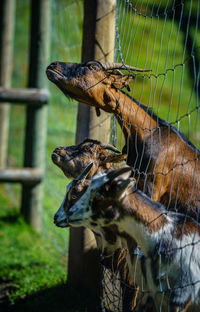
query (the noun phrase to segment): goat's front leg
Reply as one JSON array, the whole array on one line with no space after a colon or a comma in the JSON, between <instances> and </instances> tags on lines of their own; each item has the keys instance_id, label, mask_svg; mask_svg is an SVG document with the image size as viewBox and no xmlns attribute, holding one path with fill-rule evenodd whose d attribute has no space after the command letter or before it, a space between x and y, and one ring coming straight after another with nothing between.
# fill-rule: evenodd
<instances>
[{"instance_id":1,"label":"goat's front leg","mask_svg":"<svg viewBox=\"0 0 200 312\"><path fill-rule=\"evenodd\" d=\"M171 309L168 311L173 312L188 312L186 311L190 312L188 311L190 304L191 306L191 299L186 305L186 306L182 308L183 307L179 307L175 306L169 308ZM192 310L190 310L194 312L196 311Z\"/></svg>"},{"instance_id":2,"label":"goat's front leg","mask_svg":"<svg viewBox=\"0 0 200 312\"><path fill-rule=\"evenodd\" d=\"M127 255L128 251L123 248L120 253L118 257L118 261L117 268L120 274L120 278L122 291L123 301L123 312L131 312L135 311L137 297L139 288L135 285L131 276L129 266L127 262Z\"/></svg>"},{"instance_id":3,"label":"goat's front leg","mask_svg":"<svg viewBox=\"0 0 200 312\"><path fill-rule=\"evenodd\" d=\"M191 299L190 299L184 303L180 305L175 304L172 302L168 302L170 301L168 297L168 299L159 294L157 297L155 294L154 300L156 307L157 311L160 312L198 312L195 310L190 310L189 308L191 305ZM150 311L149 309L148 311Z\"/></svg>"}]
</instances>

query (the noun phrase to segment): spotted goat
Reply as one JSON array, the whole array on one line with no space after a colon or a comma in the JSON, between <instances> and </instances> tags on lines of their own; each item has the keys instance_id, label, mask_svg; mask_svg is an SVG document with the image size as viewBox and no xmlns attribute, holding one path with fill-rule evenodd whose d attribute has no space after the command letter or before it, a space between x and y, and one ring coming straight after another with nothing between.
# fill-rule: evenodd
<instances>
[{"instance_id":1,"label":"spotted goat","mask_svg":"<svg viewBox=\"0 0 200 312\"><path fill-rule=\"evenodd\" d=\"M52 154L52 160L64 173L68 177L73 179L68 185L63 203L54 217L54 223L60 227L67 227L63 223L59 216L65 211L65 213L69 212L71 207L85 192L90 182L90 180L96 173L113 170L112 163L120 163L113 168L125 166L125 162L121 162L126 159L126 155L121 153L113 146L109 144L103 144L99 141L90 139L86 139L81 144L65 147L60 147L55 149ZM135 308L137 295L138 291L131 278L128 270L125 250L122 249L123 245L120 238L116 232L115 225L104 228L90 227L94 234L97 244L97 246L103 256L101 261L104 266L116 274L120 274L122 293L123 291L123 311L130 312ZM136 250L136 244L134 240L130 238L129 241L129 247L132 251Z\"/></svg>"},{"instance_id":2,"label":"spotted goat","mask_svg":"<svg viewBox=\"0 0 200 312\"><path fill-rule=\"evenodd\" d=\"M136 279L137 285L146 292L151 292L157 311L168 312L198 311L198 304L200 292L200 256L199 252L200 236L200 224L195 221L192 217L175 212L169 212L162 204L155 202L135 187L136 180L131 177L124 179L122 175L127 171L131 171L131 168L121 168L107 173L99 173L93 177L87 189L80 199L71 207L69 211L59 215L63 221L63 225L94 227L108 227L115 224L119 232L125 233L134 239L141 248L143 255L138 259L137 268L142 273L143 281L140 275L135 274L136 270L135 265L129 264L132 277Z\"/></svg>"}]
</instances>

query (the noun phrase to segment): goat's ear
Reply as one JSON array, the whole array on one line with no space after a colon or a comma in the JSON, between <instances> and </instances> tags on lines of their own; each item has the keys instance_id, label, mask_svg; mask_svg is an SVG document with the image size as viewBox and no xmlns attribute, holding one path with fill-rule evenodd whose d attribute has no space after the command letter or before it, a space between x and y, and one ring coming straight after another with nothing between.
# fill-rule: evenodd
<instances>
[{"instance_id":1,"label":"goat's ear","mask_svg":"<svg viewBox=\"0 0 200 312\"><path fill-rule=\"evenodd\" d=\"M110 75L111 81L112 81L111 86L117 89L123 89L125 86L129 92L130 90L129 84L135 77L132 75L126 75L122 76L114 74L112 74Z\"/></svg>"},{"instance_id":2,"label":"goat's ear","mask_svg":"<svg viewBox=\"0 0 200 312\"><path fill-rule=\"evenodd\" d=\"M136 179L135 179L131 177L130 178L125 180L121 179L117 180L116 183L116 195L119 197L117 198L122 198L127 194L128 190L134 187L136 183Z\"/></svg>"},{"instance_id":3,"label":"goat's ear","mask_svg":"<svg viewBox=\"0 0 200 312\"><path fill-rule=\"evenodd\" d=\"M89 174L93 166L93 163L91 162L86 166L87 167L83 169L83 170L76 179L77 181L80 180L85 180Z\"/></svg>"},{"instance_id":4,"label":"goat's ear","mask_svg":"<svg viewBox=\"0 0 200 312\"><path fill-rule=\"evenodd\" d=\"M126 160L127 156L126 154L110 154L108 155L103 155L101 158L101 160L102 164L111 163L118 163L123 161Z\"/></svg>"}]
</instances>

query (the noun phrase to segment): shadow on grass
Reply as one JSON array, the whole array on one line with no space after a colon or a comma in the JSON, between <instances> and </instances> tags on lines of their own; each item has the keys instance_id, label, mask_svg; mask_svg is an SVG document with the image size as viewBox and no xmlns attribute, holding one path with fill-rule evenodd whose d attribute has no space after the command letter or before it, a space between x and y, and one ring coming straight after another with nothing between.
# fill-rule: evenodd
<instances>
[{"instance_id":1,"label":"shadow on grass","mask_svg":"<svg viewBox=\"0 0 200 312\"><path fill-rule=\"evenodd\" d=\"M84 298L80 296L79 292L77 292L70 288L66 285L61 285L40 291L32 295L28 295L24 298L18 300L12 305L6 298L0 305L0 311L5 312L37 312L41 311L50 312L83 312L87 311L87 304Z\"/></svg>"},{"instance_id":2,"label":"shadow on grass","mask_svg":"<svg viewBox=\"0 0 200 312\"><path fill-rule=\"evenodd\" d=\"M15 213L17 214L12 214L5 216L0 217L0 221L6 223L13 224L17 222L20 216L19 213Z\"/></svg>"}]
</instances>

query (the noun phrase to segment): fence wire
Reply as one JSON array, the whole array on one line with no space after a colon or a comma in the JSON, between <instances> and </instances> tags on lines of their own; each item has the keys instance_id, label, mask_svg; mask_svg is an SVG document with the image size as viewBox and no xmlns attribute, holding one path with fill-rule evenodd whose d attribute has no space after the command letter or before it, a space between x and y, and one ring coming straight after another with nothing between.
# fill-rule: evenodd
<instances>
[{"instance_id":1,"label":"fence wire","mask_svg":"<svg viewBox=\"0 0 200 312\"><path fill-rule=\"evenodd\" d=\"M142 166L142 160L145 155L146 142L144 142L142 148L138 149L139 131L145 129L139 125L140 113L139 109L135 112L136 108L129 107L129 121L121 115L117 116L122 125L120 129L114 117L112 121L111 134L111 142L121 148L127 143L127 154L131 153L130 141L135 139L134 150L137 155L136 160L132 164L137 180L144 180L143 191L153 198L156 187L156 174L160 175L162 180L158 201L162 201L162 191L165 186L165 178L171 174L169 184L170 188L168 196L164 201L166 209L175 211L178 217L180 211L179 198L181 190L181 182L185 175L184 168L191 162L190 169L192 173L186 211L183 216L184 220L180 231L183 236L189 226L192 206L192 198L196 191L195 184L200 182L196 175L199 166L200 128L199 116L200 66L200 41L199 20L200 6L199 1L175 0L162 1L150 0L117 0L115 56L116 62L152 70L147 74L135 74L135 79L130 84L129 96L135 99L138 106L144 108L142 104L146 106L145 110L157 123L157 127L160 137L160 145L166 149L166 160L160 171L156 172L156 163L153 172L149 172L150 162L146 167ZM157 302L157 310L152 299L155 289L149 288L148 284L145 285L145 274L142 270L143 260L139 259L137 268L132 265L131 269L134 282L132 286L120 277L119 270L103 267L103 299L104 305L109 311L171 311L172 307L170 301L174 291L178 294L179 299L187 294L187 289L191 289L192 296L196 294L196 287L200 282L199 276L195 280L190 276L185 282L183 275L186 258L189 270L193 265L192 260L199 247L198 233L200 224L197 223L196 231L191 231L192 238L187 242L183 239L174 247L175 237L168 238L168 248L165 244L166 235L165 230L159 232L159 250L155 251L154 258L150 261L157 261L153 274L157 274L157 269L162 273L159 278L157 291L159 298ZM182 161L178 162L178 146L175 153L174 165L167 171L167 158L170 154L171 144L171 129L179 135L176 129L184 134L183 140L195 151L189 160L187 156L187 148L181 149ZM173 286L167 272L171 267L172 255L176 256L180 251L180 267L182 271L179 286ZM127 298L123 296L123 285L135 292L135 308L126 306ZM162 123L161 119L165 120L168 131L168 143L162 142ZM129 135L124 139L123 133L128 123L130 131L134 126L136 130L134 138ZM131 104L126 97L124 102L122 110L126 112L126 106ZM150 154L153 160L154 139L152 134L152 142ZM199 223L199 211L191 217ZM177 177L176 169L181 166L175 190L174 188ZM152 177L152 187L148 189L148 178ZM140 272L139 284L137 284L138 278L137 273ZM198 311L198 307L194 307L191 311ZM130 119L134 114L135 123ZM161 271L165 265L166 273ZM179 306L178 311L182 311L183 307ZM177 193L173 201L173 192ZM164 302L167 297L167 307ZM113 283L119 286L114 288ZM164 257L161 250L165 252ZM187 257L185 255L187 249Z\"/></svg>"}]
</instances>

